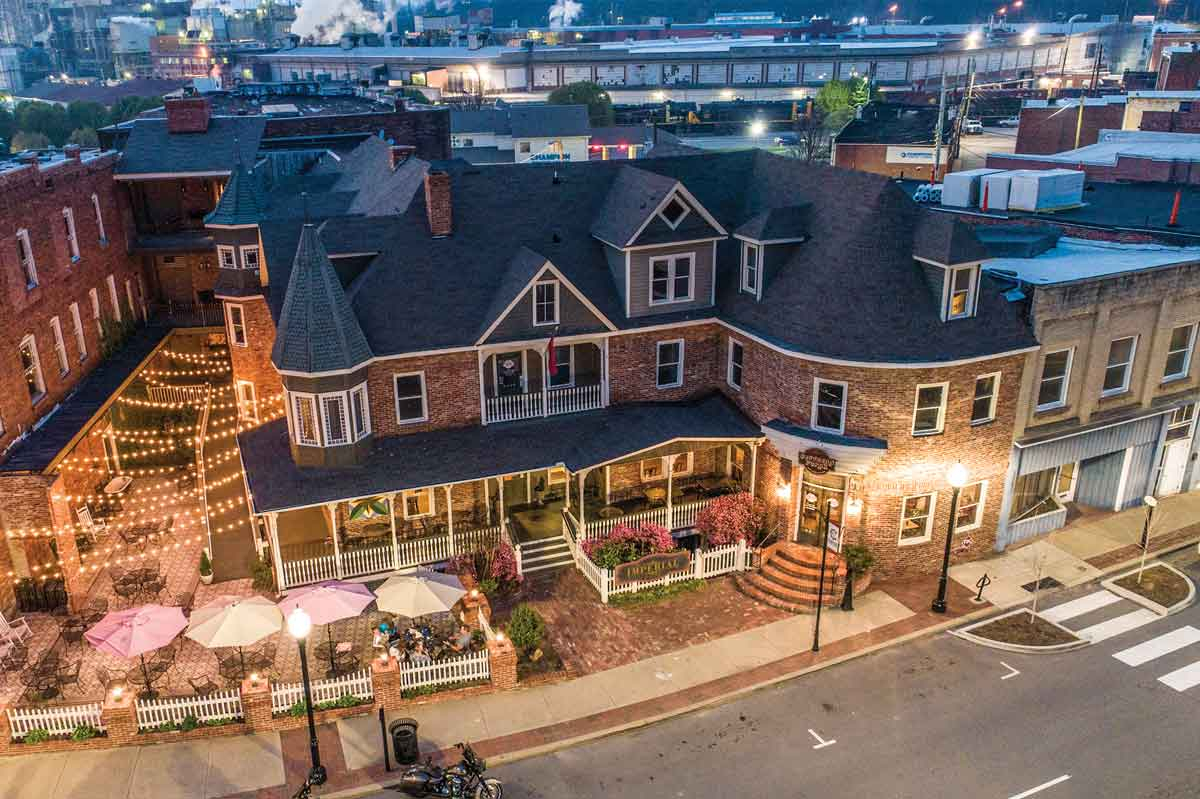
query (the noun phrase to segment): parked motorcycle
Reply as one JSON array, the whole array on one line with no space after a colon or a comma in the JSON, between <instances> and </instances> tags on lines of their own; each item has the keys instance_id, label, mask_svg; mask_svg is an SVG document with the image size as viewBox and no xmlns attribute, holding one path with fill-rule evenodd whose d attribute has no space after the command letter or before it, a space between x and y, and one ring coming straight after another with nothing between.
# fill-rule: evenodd
<instances>
[{"instance_id":1,"label":"parked motorcycle","mask_svg":"<svg viewBox=\"0 0 1200 799\"><path fill-rule=\"evenodd\" d=\"M501 782L493 778L484 778L487 763L478 757L469 744L459 743L455 746L463 753L459 764L444 769L433 765L428 759L424 765L410 766L402 775L398 790L412 797L447 797L469 799L501 799L503 791Z\"/></svg>"}]
</instances>

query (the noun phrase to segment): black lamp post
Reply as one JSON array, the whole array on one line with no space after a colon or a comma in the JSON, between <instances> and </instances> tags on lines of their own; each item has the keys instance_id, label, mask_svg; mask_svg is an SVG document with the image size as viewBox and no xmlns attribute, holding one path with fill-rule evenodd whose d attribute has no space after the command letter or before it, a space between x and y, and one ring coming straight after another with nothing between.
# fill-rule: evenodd
<instances>
[{"instance_id":1,"label":"black lamp post","mask_svg":"<svg viewBox=\"0 0 1200 799\"><path fill-rule=\"evenodd\" d=\"M947 474L947 482L952 486L953 492L941 571L939 579L937 596L932 603L931 610L936 613L945 613L947 609L946 600L948 581L948 573L953 535L955 527L958 503L961 490L968 480L968 473L965 467L957 461L949 470Z\"/></svg>"},{"instance_id":2,"label":"black lamp post","mask_svg":"<svg viewBox=\"0 0 1200 799\"><path fill-rule=\"evenodd\" d=\"M314 714L310 680L306 650L306 639L312 627L311 617L302 609L298 607L287 617L287 627L289 632L298 642L302 675L302 681L310 739L311 769L306 781L306 786L323 785L327 777L326 770L321 763Z\"/></svg>"},{"instance_id":3,"label":"black lamp post","mask_svg":"<svg viewBox=\"0 0 1200 799\"><path fill-rule=\"evenodd\" d=\"M811 652L819 652L819 632L823 599L823 594L828 546L828 540L831 510L838 507L838 500L832 497L827 500L825 512L818 511L823 520L823 535L821 541L821 556L816 610L812 648Z\"/></svg>"}]
</instances>

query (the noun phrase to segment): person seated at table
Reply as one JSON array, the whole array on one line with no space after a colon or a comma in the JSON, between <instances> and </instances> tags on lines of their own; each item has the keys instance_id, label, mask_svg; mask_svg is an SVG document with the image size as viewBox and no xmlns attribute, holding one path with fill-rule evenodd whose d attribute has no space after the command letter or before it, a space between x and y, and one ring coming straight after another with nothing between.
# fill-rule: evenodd
<instances>
[{"instance_id":1,"label":"person seated at table","mask_svg":"<svg viewBox=\"0 0 1200 799\"><path fill-rule=\"evenodd\" d=\"M428 665L432 664L432 657L426 651L423 642L418 641L413 647L409 654L409 661L415 665Z\"/></svg>"},{"instance_id":2,"label":"person seated at table","mask_svg":"<svg viewBox=\"0 0 1200 799\"><path fill-rule=\"evenodd\" d=\"M373 640L372 647L381 649L384 648L389 640L391 632L391 626L386 622L381 622L373 634Z\"/></svg>"},{"instance_id":3,"label":"person seated at table","mask_svg":"<svg viewBox=\"0 0 1200 799\"><path fill-rule=\"evenodd\" d=\"M450 647L456 652L462 652L470 648L472 639L472 634L469 628L465 625L460 625L457 635L450 641Z\"/></svg>"}]
</instances>

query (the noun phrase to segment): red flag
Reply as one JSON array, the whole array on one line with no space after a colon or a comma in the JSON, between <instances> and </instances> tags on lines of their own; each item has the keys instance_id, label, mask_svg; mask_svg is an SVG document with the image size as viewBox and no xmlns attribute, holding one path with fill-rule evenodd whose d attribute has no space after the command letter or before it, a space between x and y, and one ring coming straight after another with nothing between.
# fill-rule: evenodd
<instances>
[{"instance_id":1,"label":"red flag","mask_svg":"<svg viewBox=\"0 0 1200 799\"><path fill-rule=\"evenodd\" d=\"M552 377L556 374L558 366L556 354L555 339L552 335L548 345L548 359L547 364L548 374Z\"/></svg>"}]
</instances>

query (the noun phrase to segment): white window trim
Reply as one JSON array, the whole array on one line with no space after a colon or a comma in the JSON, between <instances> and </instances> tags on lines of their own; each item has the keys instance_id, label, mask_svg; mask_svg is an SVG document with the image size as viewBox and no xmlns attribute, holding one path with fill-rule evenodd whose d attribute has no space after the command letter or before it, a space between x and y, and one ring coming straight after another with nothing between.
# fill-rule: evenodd
<instances>
[{"instance_id":1,"label":"white window trim","mask_svg":"<svg viewBox=\"0 0 1200 799\"><path fill-rule=\"evenodd\" d=\"M735 390L741 392L743 382L734 382L733 377L734 362L733 355L735 345L741 349L742 355L742 361L740 365L742 381L744 381L745 373L745 355L746 351L744 343L737 339L729 336L727 350L727 368L726 381L729 386Z\"/></svg>"},{"instance_id":2,"label":"white window trim","mask_svg":"<svg viewBox=\"0 0 1200 799\"><path fill-rule=\"evenodd\" d=\"M936 506L939 492L933 491L904 496L901 501L901 512L898 536L898 545L905 546L926 543L931 540L933 524L936 517ZM925 496L930 496L930 505L928 514L926 518L924 536L918 537L904 538L903 534L905 521L905 510L908 500Z\"/></svg>"},{"instance_id":3,"label":"white window trim","mask_svg":"<svg viewBox=\"0 0 1200 799\"><path fill-rule=\"evenodd\" d=\"M347 408L348 415L351 422L351 434L354 441L359 441L368 436L372 433L369 399L366 384L362 384L349 390L347 396L348 403ZM356 395L361 395L361 402L363 414L363 426L361 430L355 431L355 426L353 402Z\"/></svg>"},{"instance_id":4,"label":"white window trim","mask_svg":"<svg viewBox=\"0 0 1200 799\"><path fill-rule=\"evenodd\" d=\"M664 476L669 473L674 476L687 476L692 474L694 470L694 452L689 450L685 452L664 456L664 465L663 466ZM686 466L682 469L678 469L674 468L674 462L681 455L686 457Z\"/></svg>"},{"instance_id":5,"label":"white window trim","mask_svg":"<svg viewBox=\"0 0 1200 799\"><path fill-rule=\"evenodd\" d=\"M848 403L848 383L844 381L831 380L817 377L813 379L812 398L810 412L810 425L811 429L843 435L845 431L845 420ZM840 417L841 425L837 428L824 427L817 424L818 410L819 388L822 383L841 386L843 390Z\"/></svg>"},{"instance_id":6,"label":"white window trim","mask_svg":"<svg viewBox=\"0 0 1200 799\"><path fill-rule=\"evenodd\" d=\"M292 440L299 446L322 447L322 432L320 426L321 411L316 394L301 392L288 392L288 415L292 430ZM307 401L312 403L312 417L315 430L313 431L315 436L313 440L302 440L300 436L300 424L296 406L299 401Z\"/></svg>"},{"instance_id":7,"label":"white window trim","mask_svg":"<svg viewBox=\"0 0 1200 799\"><path fill-rule=\"evenodd\" d=\"M570 474L565 467L557 466L547 470L547 484L552 485L567 484L570 478Z\"/></svg>"},{"instance_id":8,"label":"white window trim","mask_svg":"<svg viewBox=\"0 0 1200 799\"><path fill-rule=\"evenodd\" d=\"M1074 347L1070 347L1049 351L1042 357L1041 368L1034 395L1035 399L1040 395L1042 386L1046 379L1045 374L1045 368L1046 362L1049 357L1063 352L1067 352L1067 360L1062 378L1062 386L1059 399L1049 403L1035 405L1037 412L1065 407L1067 403L1074 357Z\"/></svg>"},{"instance_id":9,"label":"white window trim","mask_svg":"<svg viewBox=\"0 0 1200 799\"><path fill-rule=\"evenodd\" d=\"M229 340L232 345L245 348L248 347L248 337L246 327L244 311L244 306L237 303L226 303L226 316L229 329ZM241 333L240 342L236 331L240 328ZM239 321L235 322L234 317L236 312Z\"/></svg>"},{"instance_id":10,"label":"white window trim","mask_svg":"<svg viewBox=\"0 0 1200 799\"><path fill-rule=\"evenodd\" d=\"M642 482L654 482L666 479L666 463L665 458L652 458L642 459L639 463L639 473ZM657 462L659 465L660 472L657 476L647 474L646 469L647 464Z\"/></svg>"},{"instance_id":11,"label":"white window trim","mask_svg":"<svg viewBox=\"0 0 1200 799\"><path fill-rule=\"evenodd\" d=\"M689 252L669 255L650 257L648 267L648 305L657 306L694 301L696 278L695 253ZM667 262L667 299L654 300L654 268L657 262ZM675 296L676 262L686 260L689 266L688 294L683 297Z\"/></svg>"},{"instance_id":12,"label":"white window trim","mask_svg":"<svg viewBox=\"0 0 1200 799\"><path fill-rule=\"evenodd\" d=\"M662 204L658 212L658 216L672 230L676 230L680 224L684 221L691 212L691 206L679 197L677 192L673 192ZM666 217L665 210L674 202L683 207L684 211L674 223Z\"/></svg>"},{"instance_id":13,"label":"white window trim","mask_svg":"<svg viewBox=\"0 0 1200 799\"><path fill-rule=\"evenodd\" d=\"M550 326L559 324L560 312L560 284L558 280L539 280L534 283L532 293L532 323L535 327L542 326ZM552 304L553 318L546 321L538 321L538 287L547 285L553 286L553 300Z\"/></svg>"},{"instance_id":14,"label":"white window trim","mask_svg":"<svg viewBox=\"0 0 1200 799\"><path fill-rule=\"evenodd\" d=\"M552 391L574 387L575 383L575 359L573 345L569 344L555 345L555 349L564 349L568 351L567 361L568 373L568 382L552 385L548 359L544 363L545 372L544 379L546 383L547 390ZM561 366L561 359L557 365Z\"/></svg>"},{"instance_id":15,"label":"white window trim","mask_svg":"<svg viewBox=\"0 0 1200 799\"><path fill-rule=\"evenodd\" d=\"M1161 382L1165 383L1187 378L1190 372L1197 336L1198 323L1193 322L1189 325L1176 325L1170 331L1167 341L1167 358L1178 352L1184 352L1184 361L1180 371L1173 373L1164 373ZM1170 340L1175 330L1182 327L1189 328L1188 341L1185 350L1170 350Z\"/></svg>"},{"instance_id":16,"label":"white window trim","mask_svg":"<svg viewBox=\"0 0 1200 799\"><path fill-rule=\"evenodd\" d=\"M668 389L681 387L684 383L685 343L684 339L674 339L656 342L655 386L659 389ZM664 365L661 359L662 346L672 344L678 344L679 358L677 364L677 381L669 384L660 384L658 380L660 368Z\"/></svg>"},{"instance_id":17,"label":"white window trim","mask_svg":"<svg viewBox=\"0 0 1200 799\"><path fill-rule=\"evenodd\" d=\"M72 320L73 332L79 354L79 360L81 363L86 361L88 354L87 345L80 311L78 302L73 302L69 307Z\"/></svg>"},{"instance_id":18,"label":"white window trim","mask_svg":"<svg viewBox=\"0 0 1200 799\"><path fill-rule=\"evenodd\" d=\"M1101 383L1103 387L1103 377L1106 377L1109 369L1123 364L1124 368L1123 381L1121 387L1101 391L1101 398L1121 395L1129 391L1132 383L1132 375L1137 353L1139 335L1132 336L1121 336L1110 341L1110 351L1106 359ZM1110 363L1113 343L1132 339L1128 360L1115 365Z\"/></svg>"},{"instance_id":19,"label":"white window trim","mask_svg":"<svg viewBox=\"0 0 1200 799\"><path fill-rule=\"evenodd\" d=\"M998 406L998 398L1001 381L1001 372L994 372L976 376L971 399L971 413L974 414L974 403L976 399L975 389L978 387L978 382L983 379L993 378L993 387L988 410L988 414L986 418L976 420L972 418L970 424L973 425L980 425L992 422L996 419L996 414Z\"/></svg>"},{"instance_id":20,"label":"white window trim","mask_svg":"<svg viewBox=\"0 0 1200 799\"><path fill-rule=\"evenodd\" d=\"M66 348L62 330L60 317L56 315L51 318L50 322L56 359L58 361L60 377L69 374L70 370L70 360Z\"/></svg>"},{"instance_id":21,"label":"white window trim","mask_svg":"<svg viewBox=\"0 0 1200 799\"><path fill-rule=\"evenodd\" d=\"M331 392L319 394L319 402L324 434L323 438L325 447L340 446L351 443L352 437L348 412L348 398L346 392ZM336 440L332 438L333 427L329 410L330 402L340 403L340 409L342 436Z\"/></svg>"},{"instance_id":22,"label":"white window trim","mask_svg":"<svg viewBox=\"0 0 1200 799\"><path fill-rule=\"evenodd\" d=\"M97 193L91 193L91 200L98 227L98 238L99 242L104 243L108 242L99 198Z\"/></svg>"},{"instance_id":23,"label":"white window trim","mask_svg":"<svg viewBox=\"0 0 1200 799\"><path fill-rule=\"evenodd\" d=\"M424 518L431 517L436 515L436 493L431 486L425 488L405 490L401 494L401 502L404 519ZM428 511L409 514L407 500L409 496L418 495L425 494L428 498Z\"/></svg>"},{"instance_id":24,"label":"white window trim","mask_svg":"<svg viewBox=\"0 0 1200 799\"><path fill-rule=\"evenodd\" d=\"M943 307L943 318L948 321L973 317L975 313L976 300L978 292L979 276L980 268L976 265L955 267L946 269L945 297ZM969 282L967 292L967 299L964 311L958 314L952 314L951 310L954 293L954 279L956 274L964 271L969 272Z\"/></svg>"},{"instance_id":25,"label":"white window trim","mask_svg":"<svg viewBox=\"0 0 1200 799\"><path fill-rule=\"evenodd\" d=\"M103 338L103 329L101 305L97 288L90 288L88 294L94 321L96 324L99 338Z\"/></svg>"},{"instance_id":26,"label":"white window trim","mask_svg":"<svg viewBox=\"0 0 1200 799\"><path fill-rule=\"evenodd\" d=\"M28 261L22 260L21 266L26 282L26 289L31 290L39 285L36 262L30 238L27 230L23 228L17 231L16 237L24 246L24 250L28 255Z\"/></svg>"},{"instance_id":27,"label":"white window trim","mask_svg":"<svg viewBox=\"0 0 1200 799\"><path fill-rule=\"evenodd\" d=\"M136 321L137 315L137 305L135 301L133 292L132 281L127 278L124 283L126 296L131 320Z\"/></svg>"},{"instance_id":28,"label":"white window trim","mask_svg":"<svg viewBox=\"0 0 1200 799\"><path fill-rule=\"evenodd\" d=\"M220 268L237 269L238 265L235 246L227 245L217 245L218 259L218 264Z\"/></svg>"},{"instance_id":29,"label":"white window trim","mask_svg":"<svg viewBox=\"0 0 1200 799\"><path fill-rule=\"evenodd\" d=\"M953 521L955 525L954 532L955 534L974 530L980 528L982 524L987 495L988 484L988 480L979 480L963 486L963 490L974 485L979 485L980 489L979 500L976 506L976 512L975 521L968 525L960 526L957 525L957 514L961 507L961 501L962 495L960 489L959 502L959 507L955 509L956 517Z\"/></svg>"},{"instance_id":30,"label":"white window trim","mask_svg":"<svg viewBox=\"0 0 1200 799\"><path fill-rule=\"evenodd\" d=\"M114 320L118 323L122 321L122 317L119 304L119 299L116 286L115 276L110 274L106 278L106 283L108 290L110 300L114 315Z\"/></svg>"},{"instance_id":31,"label":"white window trim","mask_svg":"<svg viewBox=\"0 0 1200 799\"><path fill-rule=\"evenodd\" d=\"M236 399L240 418L253 422L258 422L256 389L254 382L247 380L236 380ZM243 395L243 389L249 388L249 399L247 400Z\"/></svg>"},{"instance_id":32,"label":"white window trim","mask_svg":"<svg viewBox=\"0 0 1200 799\"><path fill-rule=\"evenodd\" d=\"M910 428L913 436L919 437L940 434L944 432L946 412L949 392L949 382L918 384L914 393L914 403ZM918 403L921 389L941 387L941 400L938 410L938 422L935 430L919 431L915 427L917 413L919 409Z\"/></svg>"},{"instance_id":33,"label":"white window trim","mask_svg":"<svg viewBox=\"0 0 1200 799\"><path fill-rule=\"evenodd\" d=\"M744 241L742 248L740 290L754 295L758 299L761 285L762 271L762 247L756 244ZM749 262L749 254L752 249L756 255L754 271L754 285L749 285L748 278L750 273Z\"/></svg>"},{"instance_id":34,"label":"white window trim","mask_svg":"<svg viewBox=\"0 0 1200 799\"><path fill-rule=\"evenodd\" d=\"M37 395L31 398L31 404L35 405L43 399L47 393L47 388L38 350L36 343L36 339L33 334L29 334L22 339L20 343L18 352L28 344L33 362L33 366L36 375L39 390ZM24 368L22 365L22 380L25 380Z\"/></svg>"},{"instance_id":35,"label":"white window trim","mask_svg":"<svg viewBox=\"0 0 1200 799\"><path fill-rule=\"evenodd\" d=\"M76 226L73 211L69 206L62 209L62 215L66 223L67 229L67 241L71 262L76 264L80 259L80 249L78 243L78 239Z\"/></svg>"},{"instance_id":36,"label":"white window trim","mask_svg":"<svg viewBox=\"0 0 1200 799\"><path fill-rule=\"evenodd\" d=\"M428 421L429 415L427 383L424 370L414 372L394 373L392 382L394 398L394 405L397 424L402 425L420 424ZM422 414L419 418L407 419L401 419L399 406L401 398L398 393L398 378L419 376L421 389ZM403 399L410 399L413 397L407 396Z\"/></svg>"},{"instance_id":37,"label":"white window trim","mask_svg":"<svg viewBox=\"0 0 1200 799\"><path fill-rule=\"evenodd\" d=\"M240 256L241 260L239 265L243 269L252 269L257 270L260 266L260 249L258 245L244 245L240 247ZM255 265L251 267L247 254L253 252L255 259Z\"/></svg>"}]
</instances>

